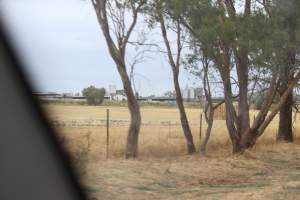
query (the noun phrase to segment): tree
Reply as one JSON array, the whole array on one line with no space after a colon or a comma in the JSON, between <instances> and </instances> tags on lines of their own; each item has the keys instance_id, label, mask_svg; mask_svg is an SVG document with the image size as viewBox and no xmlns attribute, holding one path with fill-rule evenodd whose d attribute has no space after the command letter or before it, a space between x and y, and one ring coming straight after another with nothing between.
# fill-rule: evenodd
<instances>
[{"instance_id":1,"label":"tree","mask_svg":"<svg viewBox=\"0 0 300 200\"><path fill-rule=\"evenodd\" d=\"M204 116L207 126L204 138L200 144L199 150L201 155L205 156L206 154L207 145L211 136L214 119L215 110L225 102L223 101L216 104L213 103L212 95L212 91L211 87L213 86L215 90L218 86L217 82L218 84L220 78L212 65L214 64L200 47L192 41L190 41L190 49L193 51L189 54L188 54L184 63L187 70L198 79L202 82L204 93L205 103L204 101L203 108Z\"/></svg>"},{"instance_id":2,"label":"tree","mask_svg":"<svg viewBox=\"0 0 300 200\"><path fill-rule=\"evenodd\" d=\"M187 144L188 154L192 154L196 151L191 131L186 113L183 102L179 81L179 75L181 64L181 59L183 44L182 45L183 35L183 28L178 19L174 18L169 18L168 25L166 23L166 18L165 14L167 11L163 1L158 1L155 5L156 9L155 11L158 22L159 22L162 36L166 49L169 63L171 67L173 75L173 80L176 98L176 102L179 110L181 123L185 138ZM176 52L173 52L170 41L168 35L167 31L173 31L176 36Z\"/></svg>"},{"instance_id":3,"label":"tree","mask_svg":"<svg viewBox=\"0 0 300 200\"><path fill-rule=\"evenodd\" d=\"M300 73L296 70L291 73L291 77L285 87L281 92L281 95L279 101L269 115L268 113L275 98L279 87L280 78L278 77L281 73L277 66L271 68L271 80L262 107L252 125L248 127L249 121L249 108L243 96L247 96L247 89L248 85L245 80L248 80L248 74L251 66L250 62L255 61L252 63L256 66L255 59L250 59L254 52L254 58L259 57L259 52L264 51L262 52L268 51L271 47L271 50L265 54L271 58L270 51L273 55L275 52L275 57L280 55L276 54L277 45L281 44L283 37L277 37L276 34L264 35L260 36L260 34L250 34L257 32L258 27L262 28L265 25L264 29L268 32L272 31L276 33L276 27L272 26L272 19L261 12L255 12L251 10L253 7L251 0L246 0L244 6L244 13L241 19L247 22L242 24L243 31L237 31L237 38L241 35L240 40L241 43L232 48L234 54L239 86L239 112L237 124L239 146L237 150L239 152L251 147L255 144L258 137L261 136L266 128L276 115L284 106L293 90L300 78ZM225 6L231 19L235 19L237 15L233 1L225 1ZM264 45L264 41L270 40L271 45ZM246 29L244 25L248 25ZM264 62L268 62L267 58ZM285 68L288 66L280 66ZM244 122L244 125L239 123ZM248 112L247 116L244 115ZM250 44L254 42L254 45Z\"/></svg>"},{"instance_id":4,"label":"tree","mask_svg":"<svg viewBox=\"0 0 300 200\"><path fill-rule=\"evenodd\" d=\"M124 90L127 97L127 101L131 119L130 125L128 133L126 151L126 158L134 158L138 156L138 140L141 123L141 117L139 105L135 96L130 79L128 72L126 61L126 51L129 40L136 25L139 14L143 6L147 2L144 0L113 0L115 1L107 0L91 0L95 10L97 17L99 23L107 44L109 52L112 58L115 63L123 84ZM114 35L113 37L112 32Z\"/></svg>"},{"instance_id":5,"label":"tree","mask_svg":"<svg viewBox=\"0 0 300 200\"><path fill-rule=\"evenodd\" d=\"M97 88L94 86L89 86L88 88L84 88L82 92L83 95L86 99L88 103L88 105L98 105L102 104L103 100L104 100L105 90L104 88Z\"/></svg>"},{"instance_id":6,"label":"tree","mask_svg":"<svg viewBox=\"0 0 300 200\"><path fill-rule=\"evenodd\" d=\"M272 66L272 62L277 55L276 50L282 43L282 35L278 34L278 30L274 31L274 27L271 19L265 14L264 10L258 9L254 9L257 2L249 0L245 0L242 7L236 8L240 2L229 0L212 1L210 0L192 0L188 2L184 2L177 0L170 0L172 3L172 10L178 14L181 20L180 22L190 31L191 35L209 58L213 60L222 80L226 112L226 124L233 147L233 152L238 153L243 151L248 148L252 147L278 112L283 106L292 90L300 79L300 73L296 70L292 73L286 88L283 90L279 101L270 114L268 114L278 90L279 82L279 66ZM248 94L249 80L249 74L250 70L260 67L265 68L267 72L271 77L266 91L262 108L256 118L252 125L250 125ZM233 105L233 96L232 81L235 81L238 91L238 108L236 111Z\"/></svg>"},{"instance_id":7,"label":"tree","mask_svg":"<svg viewBox=\"0 0 300 200\"><path fill-rule=\"evenodd\" d=\"M207 125L206 133L203 141L201 142L200 147L200 153L203 155L207 154L206 153L206 148L210 138L213 125L214 119L215 110L224 103L223 101L218 103L215 105L213 104L211 90L211 86L209 76L210 63L211 63L207 56L202 52L202 59L201 57L203 72L203 76L201 77L203 82L203 86L205 97L206 103L204 107L204 115Z\"/></svg>"},{"instance_id":8,"label":"tree","mask_svg":"<svg viewBox=\"0 0 300 200\"><path fill-rule=\"evenodd\" d=\"M297 71L297 52L299 52L299 39L296 35L299 30L299 13L300 5L299 1L295 0L289 0L285 1L281 0L266 0L261 2L267 14L272 21L275 25L277 29L275 31L283 35L281 44L274 52L277 58L274 60L273 64L279 66L279 86L278 90L279 96L282 96L284 92L287 88L289 83L293 78L293 74ZM279 114L279 127L277 136L277 140L280 141L293 142L292 119L292 109L294 104L293 99L293 89L288 96L287 100L281 108Z\"/></svg>"},{"instance_id":9,"label":"tree","mask_svg":"<svg viewBox=\"0 0 300 200\"><path fill-rule=\"evenodd\" d=\"M283 56L280 63L281 64L280 73L280 85L279 92L281 96L283 92L288 86L289 81L291 78L291 72L295 71L296 62L297 46L300 43L297 40L296 33L299 29L299 13L300 5L299 1L293 0L285 1L279 0L275 0L274 3L275 4L274 8L269 7L269 11L270 9L277 23L280 28L286 31L287 35L286 46L283 46L281 49ZM292 111L294 103L293 100L293 92L292 90L288 96L287 100L280 110L279 123L279 127L277 136L277 140L280 141L293 142L292 115Z\"/></svg>"}]
</instances>

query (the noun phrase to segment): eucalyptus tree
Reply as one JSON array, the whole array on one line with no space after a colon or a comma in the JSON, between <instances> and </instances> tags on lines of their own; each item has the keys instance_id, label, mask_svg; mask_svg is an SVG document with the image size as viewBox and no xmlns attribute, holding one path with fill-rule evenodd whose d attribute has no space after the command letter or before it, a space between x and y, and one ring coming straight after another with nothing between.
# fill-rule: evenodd
<instances>
[{"instance_id":1,"label":"eucalyptus tree","mask_svg":"<svg viewBox=\"0 0 300 200\"><path fill-rule=\"evenodd\" d=\"M182 67L182 56L184 32L183 27L178 18L175 17L168 14L168 8L165 1L159 0L153 3L154 9L154 18L156 18L159 24L167 55L169 64L172 70L174 87L175 91L176 101L179 111L182 128L186 139L188 154L192 154L196 151L190 127L184 106L183 99L180 86L179 81L180 68ZM174 33L176 40L173 45L168 34L168 33Z\"/></svg>"},{"instance_id":2,"label":"eucalyptus tree","mask_svg":"<svg viewBox=\"0 0 300 200\"><path fill-rule=\"evenodd\" d=\"M297 54L299 54L299 46L300 38L296 36L299 31L300 7L300 2L296 0L290 0L286 1L278 0L269 1L269 4L265 4L266 10L269 10L269 15L281 30L285 32L285 43L282 47L278 49L279 53L280 60L277 61L280 66L280 85L279 92L281 96L288 85L291 79L294 71L297 70ZM280 110L279 123L279 127L277 136L277 140L280 141L293 142L293 134L292 123L293 119L292 114L293 104L294 106L293 97L293 91L291 91L289 95L287 100L284 105Z\"/></svg>"},{"instance_id":3,"label":"eucalyptus tree","mask_svg":"<svg viewBox=\"0 0 300 200\"><path fill-rule=\"evenodd\" d=\"M115 63L123 84L124 90L127 97L127 101L131 119L130 125L127 138L126 154L126 158L138 157L138 140L141 123L141 117L139 105L133 90L131 81L128 72L126 60L126 52L130 37L132 36L133 31L137 24L138 18L143 7L146 3L146 0L90 0L93 6L97 16L98 21L105 39L110 55Z\"/></svg>"},{"instance_id":4,"label":"eucalyptus tree","mask_svg":"<svg viewBox=\"0 0 300 200\"><path fill-rule=\"evenodd\" d=\"M191 35L205 51L208 56L213 60L222 80L224 97L226 110L226 124L233 147L233 152L237 153L253 146L275 116L284 105L293 89L300 78L300 73L296 70L292 73L286 88L283 90L279 100L269 114L271 106L275 99L280 81L279 76L280 72L278 66L272 66L273 61L276 57L275 50L282 45L282 32L274 31L274 25L269 17L265 14L265 10L258 7L254 1L248 0L243 1L221 0L216 1L208 0L192 0L188 2L184 2L177 0L169 0L168 2L172 5L171 10L178 15L182 24L190 30ZM253 123L250 125L248 94L249 80L249 71L258 67L264 67L271 78L268 86L262 107ZM238 109L236 110L233 103L232 77L237 77L238 93Z\"/></svg>"},{"instance_id":5,"label":"eucalyptus tree","mask_svg":"<svg viewBox=\"0 0 300 200\"><path fill-rule=\"evenodd\" d=\"M206 153L207 145L209 141L211 134L213 126L214 120L215 110L224 103L224 101L220 101L219 103L214 104L213 102L212 91L212 87L217 86L217 84L213 81L211 81L216 79L215 70L211 68L213 68L213 62L207 57L203 51L201 53L201 51L199 52L201 56L197 55L199 58L200 56L201 67L198 72L198 77L202 81L205 98L204 113L204 117L207 124L207 127L204 138L201 142L200 145L200 153L203 155L207 154Z\"/></svg>"},{"instance_id":6,"label":"eucalyptus tree","mask_svg":"<svg viewBox=\"0 0 300 200\"><path fill-rule=\"evenodd\" d=\"M214 122L214 117L216 109L220 106L224 104L224 100L217 103L213 103L213 93L216 93L220 88L220 78L216 71L214 66L214 62L205 54L205 50L200 47L202 46L197 45L197 42L194 42L192 38L190 38L189 45L191 52L187 54L184 61L185 69L193 76L202 83L203 90L204 94L204 98L201 98L203 111L205 120L207 124L207 127L204 136L203 140L200 141L199 151L201 155L205 156L206 154L207 145L211 136Z\"/></svg>"},{"instance_id":7,"label":"eucalyptus tree","mask_svg":"<svg viewBox=\"0 0 300 200\"><path fill-rule=\"evenodd\" d=\"M273 32L281 36L273 41L277 43L276 47L272 50L274 55L277 55L272 60L272 65L278 67L279 73L279 82L278 95L282 96L287 88L290 82L293 78L294 73L298 70L297 55L299 52L299 37L297 37L297 33L299 30L299 17L300 2L296 0L266 0L262 1L256 1L261 5L269 19L273 24ZM283 106L281 107L279 115L279 127L277 136L277 140L280 141L293 142L292 115L292 110L294 105L293 98L293 89L289 95Z\"/></svg>"}]
</instances>

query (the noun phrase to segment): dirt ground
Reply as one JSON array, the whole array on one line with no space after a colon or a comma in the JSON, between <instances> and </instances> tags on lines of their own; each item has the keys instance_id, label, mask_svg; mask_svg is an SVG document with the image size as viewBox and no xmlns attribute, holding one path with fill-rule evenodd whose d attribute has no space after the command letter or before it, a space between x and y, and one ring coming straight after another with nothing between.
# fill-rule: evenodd
<instances>
[{"instance_id":1,"label":"dirt ground","mask_svg":"<svg viewBox=\"0 0 300 200\"><path fill-rule=\"evenodd\" d=\"M81 106L47 105L46 109L50 120L58 131L60 137L63 136L72 153L82 157L82 153L87 149L84 159L80 159L81 165L85 172L81 177L86 192L93 199L141 200L164 199L192 200L235 199L243 200L254 199L279 199L289 200L300 199L300 122L296 120L294 126L294 134L296 139L294 144L276 144L275 139L277 130L278 118L275 119L254 148L242 155L236 156L231 155L230 144L224 120L216 120L214 126L211 139L208 145L208 153L206 157L198 155L186 156L185 142L179 122L178 112L176 108L164 108L142 107L143 123L139 143L140 155L138 160L124 160L124 150L128 125L128 111L125 107L95 107ZM200 109L187 109L189 120L192 125L192 131L197 147L199 143L199 123ZM106 159L106 136L105 117L107 108L111 111L111 131L109 159ZM87 134L90 141L88 147L86 143ZM252 116L257 112L251 111ZM206 127L204 122L203 133ZM171 127L167 122L172 123Z\"/></svg>"},{"instance_id":2,"label":"dirt ground","mask_svg":"<svg viewBox=\"0 0 300 200\"><path fill-rule=\"evenodd\" d=\"M254 149L240 156L224 155L209 155L206 157L200 157L200 155L184 156L162 159L150 159L144 158L136 160L114 159L96 161L89 164L87 170L87 174L84 178L84 184L89 195L96 199L143 200L157 199L204 200L234 200L232 199L247 200L252 199L259 200L270 199L278 200L282 199L287 200L291 200L300 199L300 148L299 144L278 144L278 145L263 147L263 149Z\"/></svg>"}]
</instances>

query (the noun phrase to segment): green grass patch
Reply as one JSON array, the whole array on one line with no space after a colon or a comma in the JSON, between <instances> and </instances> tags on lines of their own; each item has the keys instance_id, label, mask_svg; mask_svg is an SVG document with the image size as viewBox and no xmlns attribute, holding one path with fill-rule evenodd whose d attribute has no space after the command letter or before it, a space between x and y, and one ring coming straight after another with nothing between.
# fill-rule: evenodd
<instances>
[{"instance_id":1,"label":"green grass patch","mask_svg":"<svg viewBox=\"0 0 300 200\"><path fill-rule=\"evenodd\" d=\"M207 184L206 187L214 188L218 188L233 189L253 189L262 188L270 185L270 183L268 182L258 182L256 183L249 183L233 184Z\"/></svg>"},{"instance_id":2,"label":"green grass patch","mask_svg":"<svg viewBox=\"0 0 300 200\"><path fill-rule=\"evenodd\" d=\"M267 174L267 172L261 172L263 171L254 173L254 176L266 176Z\"/></svg>"},{"instance_id":3,"label":"green grass patch","mask_svg":"<svg viewBox=\"0 0 300 200\"><path fill-rule=\"evenodd\" d=\"M164 192L170 190L176 189L176 184L169 182L153 182L153 183L146 186L147 185L143 185L134 187L136 189L140 191L155 191Z\"/></svg>"},{"instance_id":4,"label":"green grass patch","mask_svg":"<svg viewBox=\"0 0 300 200\"><path fill-rule=\"evenodd\" d=\"M202 200L203 198L206 199L215 200L219 200L224 198L224 194L230 193L233 191L229 190L225 191L224 190L222 191L214 191L216 192L210 191L205 191L197 192L196 195L197 196L201 198Z\"/></svg>"},{"instance_id":5,"label":"green grass patch","mask_svg":"<svg viewBox=\"0 0 300 200\"><path fill-rule=\"evenodd\" d=\"M156 191L156 189L146 186L142 185L143 186L137 186L133 188L135 189L143 192L150 191Z\"/></svg>"},{"instance_id":6,"label":"green grass patch","mask_svg":"<svg viewBox=\"0 0 300 200\"><path fill-rule=\"evenodd\" d=\"M214 192L205 191L198 189L188 189L186 190L180 190L172 191L169 193L173 196L180 196L188 193L189 194L194 194L194 195L199 197L210 196L218 196L222 194L223 193L227 193L231 191L220 192L222 191Z\"/></svg>"},{"instance_id":7,"label":"green grass patch","mask_svg":"<svg viewBox=\"0 0 300 200\"><path fill-rule=\"evenodd\" d=\"M158 186L158 187L170 189L171 188L176 188L176 184L171 182L157 182L153 183L154 186Z\"/></svg>"},{"instance_id":8,"label":"green grass patch","mask_svg":"<svg viewBox=\"0 0 300 200\"><path fill-rule=\"evenodd\" d=\"M292 181L300 181L300 174L290 174L288 177L289 180Z\"/></svg>"},{"instance_id":9,"label":"green grass patch","mask_svg":"<svg viewBox=\"0 0 300 200\"><path fill-rule=\"evenodd\" d=\"M288 186L284 187L285 192L286 194L295 195L295 194L299 195L300 193L300 185L298 185L294 187Z\"/></svg>"},{"instance_id":10,"label":"green grass patch","mask_svg":"<svg viewBox=\"0 0 300 200\"><path fill-rule=\"evenodd\" d=\"M173 196L178 196L182 195L186 193L197 193L201 191L199 190L172 190L174 191L170 191L170 194Z\"/></svg>"},{"instance_id":11,"label":"green grass patch","mask_svg":"<svg viewBox=\"0 0 300 200\"><path fill-rule=\"evenodd\" d=\"M181 191L175 190L177 191L172 191L169 193L173 196L179 196L184 194L188 192L189 191Z\"/></svg>"},{"instance_id":12,"label":"green grass patch","mask_svg":"<svg viewBox=\"0 0 300 200\"><path fill-rule=\"evenodd\" d=\"M229 193L227 192L208 192L204 191L202 192L198 192L196 195L200 197L209 196L219 196L223 194L224 193Z\"/></svg>"},{"instance_id":13,"label":"green grass patch","mask_svg":"<svg viewBox=\"0 0 300 200\"><path fill-rule=\"evenodd\" d=\"M266 163L278 165L278 164L282 165L280 164L287 164L290 162L288 160L276 159L269 159L271 160L266 160Z\"/></svg>"},{"instance_id":14,"label":"green grass patch","mask_svg":"<svg viewBox=\"0 0 300 200\"><path fill-rule=\"evenodd\" d=\"M100 188L96 188L91 186L88 186L84 188L84 191L88 193L92 193L101 192L101 189Z\"/></svg>"}]
</instances>

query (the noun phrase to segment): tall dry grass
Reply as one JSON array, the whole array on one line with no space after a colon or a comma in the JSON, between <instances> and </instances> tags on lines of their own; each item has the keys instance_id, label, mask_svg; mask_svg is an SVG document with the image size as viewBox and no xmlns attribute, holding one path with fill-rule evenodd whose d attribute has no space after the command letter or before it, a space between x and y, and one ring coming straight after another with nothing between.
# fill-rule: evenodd
<instances>
[{"instance_id":1,"label":"tall dry grass","mask_svg":"<svg viewBox=\"0 0 300 200\"><path fill-rule=\"evenodd\" d=\"M65 137L68 142L68 148L75 152L79 149L78 142L84 142L83 138L88 132L90 138L89 155L90 159L95 160L106 158L106 109L110 109L110 132L109 157L111 158L124 156L124 152L129 122L129 114L127 108L123 107L99 107L77 106L51 105L46 105L45 108L48 114L50 120L61 136ZM140 133L139 144L139 152L141 157L160 157L184 155L186 151L185 141L179 120L179 114L176 108L168 108L142 107L141 110L143 122ZM215 120L212 131L212 135L208 145L208 154L230 154L231 146L224 120ZM201 109L188 108L187 112L195 144L198 148L200 142L199 129ZM263 148L264 145L274 145L278 126L278 115L272 122L258 142L255 148ZM298 118L294 125L294 133L296 138L299 138L300 126ZM207 125L203 119L202 135L204 135ZM257 112L256 111L251 111L251 117L252 121Z\"/></svg>"}]
</instances>

